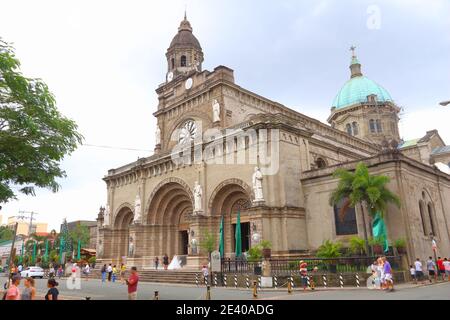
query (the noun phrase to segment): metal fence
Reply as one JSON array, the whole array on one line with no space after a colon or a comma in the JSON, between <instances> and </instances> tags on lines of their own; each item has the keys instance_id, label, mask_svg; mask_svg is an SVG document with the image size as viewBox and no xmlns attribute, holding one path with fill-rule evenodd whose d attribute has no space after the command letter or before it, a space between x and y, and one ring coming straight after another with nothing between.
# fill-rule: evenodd
<instances>
[{"instance_id":1,"label":"metal fence","mask_svg":"<svg viewBox=\"0 0 450 320\"><path fill-rule=\"evenodd\" d=\"M309 258L269 259L272 273L275 273L281 275L287 275L298 272L300 261L306 262L308 271L310 271L317 266L318 272L327 273L363 272L366 272L371 265L378 257L341 257L339 258ZM247 273L252 273L259 274L261 271L261 261L249 261L226 258L222 260L222 272ZM388 256L387 259L395 271L401 270L401 256Z\"/></svg>"}]
</instances>

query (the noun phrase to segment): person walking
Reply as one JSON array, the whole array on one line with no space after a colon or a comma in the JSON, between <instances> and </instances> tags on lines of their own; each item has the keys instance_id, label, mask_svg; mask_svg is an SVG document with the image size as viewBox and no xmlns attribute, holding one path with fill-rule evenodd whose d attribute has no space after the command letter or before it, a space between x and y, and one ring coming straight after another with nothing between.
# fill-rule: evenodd
<instances>
[{"instance_id":1,"label":"person walking","mask_svg":"<svg viewBox=\"0 0 450 320\"><path fill-rule=\"evenodd\" d=\"M61 278L63 274L63 269L62 265L59 265L57 273L58 273L59 280L60 278L61 280Z\"/></svg>"},{"instance_id":2,"label":"person walking","mask_svg":"<svg viewBox=\"0 0 450 320\"><path fill-rule=\"evenodd\" d=\"M300 261L299 267L299 271L301 280L301 284L303 288L304 291L306 291L307 287L307 263L303 261Z\"/></svg>"},{"instance_id":3,"label":"person walking","mask_svg":"<svg viewBox=\"0 0 450 320\"><path fill-rule=\"evenodd\" d=\"M49 279L47 285L47 286L49 289L46 295L45 296L45 300L58 300L59 292L57 288L56 287L58 286L58 282L54 279Z\"/></svg>"},{"instance_id":4,"label":"person walking","mask_svg":"<svg viewBox=\"0 0 450 320\"><path fill-rule=\"evenodd\" d=\"M158 270L159 263L159 259L157 255L154 260L155 270Z\"/></svg>"},{"instance_id":5,"label":"person walking","mask_svg":"<svg viewBox=\"0 0 450 320\"><path fill-rule=\"evenodd\" d=\"M414 266L412 265L410 265L410 275L412 280L414 284L417 284L416 270Z\"/></svg>"},{"instance_id":6,"label":"person walking","mask_svg":"<svg viewBox=\"0 0 450 320\"><path fill-rule=\"evenodd\" d=\"M137 300L137 288L139 280L139 277L137 271L137 269L134 265L131 269L129 278L126 281L126 282L128 289L128 300Z\"/></svg>"},{"instance_id":7,"label":"person walking","mask_svg":"<svg viewBox=\"0 0 450 320\"><path fill-rule=\"evenodd\" d=\"M382 280L383 286L383 290L387 290L391 291L394 290L393 280L392 275L392 270L391 266L389 262L385 256L382 257L383 267L383 276Z\"/></svg>"},{"instance_id":8,"label":"person walking","mask_svg":"<svg viewBox=\"0 0 450 320\"><path fill-rule=\"evenodd\" d=\"M10 287L7 290L5 294L5 300L20 300L20 292L19 288L21 277L16 275L12 279Z\"/></svg>"},{"instance_id":9,"label":"person walking","mask_svg":"<svg viewBox=\"0 0 450 320\"><path fill-rule=\"evenodd\" d=\"M101 269L102 282L105 282L106 280L107 268L106 264L104 264Z\"/></svg>"},{"instance_id":10,"label":"person walking","mask_svg":"<svg viewBox=\"0 0 450 320\"><path fill-rule=\"evenodd\" d=\"M86 277L86 281L88 281L89 276L90 272L90 267L88 263L86 263L84 270L83 268L83 273Z\"/></svg>"},{"instance_id":11,"label":"person walking","mask_svg":"<svg viewBox=\"0 0 450 320\"><path fill-rule=\"evenodd\" d=\"M424 280L423 267L421 262L419 258L418 257L414 263L416 276L417 281L422 281ZM423 283L425 283L424 281Z\"/></svg>"},{"instance_id":12,"label":"person walking","mask_svg":"<svg viewBox=\"0 0 450 320\"><path fill-rule=\"evenodd\" d=\"M450 281L450 261L446 258L444 258L444 262L443 263L445 270L445 274L447 278L447 281Z\"/></svg>"},{"instance_id":13,"label":"person walking","mask_svg":"<svg viewBox=\"0 0 450 320\"><path fill-rule=\"evenodd\" d=\"M443 264L444 261L445 260L440 257L438 257L437 264L438 277L440 275L443 282L445 279L445 268Z\"/></svg>"},{"instance_id":14,"label":"person walking","mask_svg":"<svg viewBox=\"0 0 450 320\"><path fill-rule=\"evenodd\" d=\"M35 282L33 278L31 277L27 277L24 282L25 288L22 292L21 296L21 300L35 300L36 291L35 286Z\"/></svg>"},{"instance_id":15,"label":"person walking","mask_svg":"<svg viewBox=\"0 0 450 320\"><path fill-rule=\"evenodd\" d=\"M118 271L116 265L114 265L112 269L112 282L115 282L118 274Z\"/></svg>"},{"instance_id":16,"label":"person walking","mask_svg":"<svg viewBox=\"0 0 450 320\"><path fill-rule=\"evenodd\" d=\"M203 265L201 272L202 270L202 272L205 285L209 284L208 283L208 278L209 274L208 267L205 265Z\"/></svg>"},{"instance_id":17,"label":"person walking","mask_svg":"<svg viewBox=\"0 0 450 320\"><path fill-rule=\"evenodd\" d=\"M122 283L125 283L125 277L126 267L124 263L122 263L120 267L120 278Z\"/></svg>"},{"instance_id":18,"label":"person walking","mask_svg":"<svg viewBox=\"0 0 450 320\"><path fill-rule=\"evenodd\" d=\"M112 266L113 265L109 264L106 271L107 271L108 275L108 281L111 282L112 274L113 268L112 270Z\"/></svg>"},{"instance_id":19,"label":"person walking","mask_svg":"<svg viewBox=\"0 0 450 320\"><path fill-rule=\"evenodd\" d=\"M163 258L164 271L165 270L167 270L169 263L169 258L167 254L165 254Z\"/></svg>"},{"instance_id":20,"label":"person walking","mask_svg":"<svg viewBox=\"0 0 450 320\"><path fill-rule=\"evenodd\" d=\"M436 267L436 265L434 261L433 261L431 256L430 256L426 263L427 267L428 275L430 284L431 282L432 284L432 278L435 278L435 282L437 280Z\"/></svg>"}]
</instances>

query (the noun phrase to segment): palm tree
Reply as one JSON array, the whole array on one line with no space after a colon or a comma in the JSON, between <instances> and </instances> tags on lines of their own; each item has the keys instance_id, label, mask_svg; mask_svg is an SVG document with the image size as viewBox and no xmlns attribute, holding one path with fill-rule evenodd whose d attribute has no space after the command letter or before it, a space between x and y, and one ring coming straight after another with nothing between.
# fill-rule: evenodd
<instances>
[{"instance_id":1,"label":"palm tree","mask_svg":"<svg viewBox=\"0 0 450 320\"><path fill-rule=\"evenodd\" d=\"M351 172L343 169L338 169L333 173L333 177L340 179L337 187L331 194L329 202L333 206L343 202L339 214L339 219L343 219L349 206L353 208L357 205L367 209L369 216L373 219L378 214L382 219L386 213L387 205L393 203L400 208L400 201L399 197L388 189L387 185L390 181L389 176L379 175L370 175L367 166L361 162L356 167L355 171ZM367 250L367 233L364 215L362 211L364 230L364 236Z\"/></svg>"}]
</instances>

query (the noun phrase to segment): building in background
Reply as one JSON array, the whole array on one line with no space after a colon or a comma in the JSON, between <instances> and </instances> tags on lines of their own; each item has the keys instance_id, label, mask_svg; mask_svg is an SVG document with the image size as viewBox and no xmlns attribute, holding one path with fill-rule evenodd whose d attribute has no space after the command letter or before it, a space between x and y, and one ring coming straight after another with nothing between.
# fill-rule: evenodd
<instances>
[{"instance_id":1,"label":"building in background","mask_svg":"<svg viewBox=\"0 0 450 320\"><path fill-rule=\"evenodd\" d=\"M96 227L97 223L96 221L82 220L78 220L76 221L68 222L67 224L69 232L74 230L78 225L83 226L87 226L88 228L92 227ZM61 232L63 224L61 224L60 228L60 232Z\"/></svg>"},{"instance_id":2,"label":"building in background","mask_svg":"<svg viewBox=\"0 0 450 320\"><path fill-rule=\"evenodd\" d=\"M42 222L36 222L32 223L31 231L30 229L30 225L29 220L25 218L25 219L14 217L9 217L7 221L7 226L13 229L16 222L18 223L17 231L17 235L22 235L29 236L29 235L34 233L43 234L48 234L47 230L48 226L48 223Z\"/></svg>"}]
</instances>

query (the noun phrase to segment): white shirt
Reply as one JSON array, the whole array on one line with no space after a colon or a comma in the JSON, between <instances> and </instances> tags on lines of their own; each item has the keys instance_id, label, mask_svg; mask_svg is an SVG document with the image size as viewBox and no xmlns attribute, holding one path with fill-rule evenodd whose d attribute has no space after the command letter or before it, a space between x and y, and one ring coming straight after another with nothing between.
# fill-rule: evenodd
<instances>
[{"instance_id":1,"label":"white shirt","mask_svg":"<svg viewBox=\"0 0 450 320\"><path fill-rule=\"evenodd\" d=\"M450 261L444 261L443 264L445 268L445 270L450 270Z\"/></svg>"},{"instance_id":2,"label":"white shirt","mask_svg":"<svg viewBox=\"0 0 450 320\"><path fill-rule=\"evenodd\" d=\"M411 268L410 270L410 274L413 275L415 275L416 269L415 268Z\"/></svg>"},{"instance_id":3,"label":"white shirt","mask_svg":"<svg viewBox=\"0 0 450 320\"><path fill-rule=\"evenodd\" d=\"M415 266L415 270L418 271L422 271L422 263L420 261L416 261L414 262Z\"/></svg>"},{"instance_id":4,"label":"white shirt","mask_svg":"<svg viewBox=\"0 0 450 320\"><path fill-rule=\"evenodd\" d=\"M112 266L108 266L107 268L107 272L112 272Z\"/></svg>"}]
</instances>

